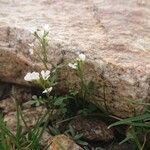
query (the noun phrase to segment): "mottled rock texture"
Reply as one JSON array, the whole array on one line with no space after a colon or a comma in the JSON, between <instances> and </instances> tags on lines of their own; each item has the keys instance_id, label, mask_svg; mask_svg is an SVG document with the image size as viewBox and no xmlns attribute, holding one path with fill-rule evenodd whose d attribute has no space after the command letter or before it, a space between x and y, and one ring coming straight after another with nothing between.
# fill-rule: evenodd
<instances>
[{"instance_id":1,"label":"mottled rock texture","mask_svg":"<svg viewBox=\"0 0 150 150\"><path fill-rule=\"evenodd\" d=\"M114 137L113 131L112 129L108 129L108 125L107 125L103 122L99 120L88 118L79 118L72 120L69 124L69 126L73 128L77 133L83 134L82 138L92 141L109 141L113 139Z\"/></svg>"},{"instance_id":2,"label":"mottled rock texture","mask_svg":"<svg viewBox=\"0 0 150 150\"><path fill-rule=\"evenodd\" d=\"M30 129L34 126L35 126L39 118L43 116L46 111L46 109L40 106L41 107L26 109L25 108L22 112L24 119L25 120L28 127ZM4 121L6 124L6 125L11 131L16 132L17 124L16 111L12 111L8 113L4 116ZM27 131L27 130L23 121L20 119L21 120L21 124L23 128L23 132Z\"/></svg>"},{"instance_id":3,"label":"mottled rock texture","mask_svg":"<svg viewBox=\"0 0 150 150\"><path fill-rule=\"evenodd\" d=\"M48 149L49 150L63 150L61 149L70 150L84 150L79 146L75 143L75 142L70 139L68 139L70 138L66 136L62 134L63 135L58 135L53 138L53 140L50 139L49 143L50 145Z\"/></svg>"},{"instance_id":4,"label":"mottled rock texture","mask_svg":"<svg viewBox=\"0 0 150 150\"><path fill-rule=\"evenodd\" d=\"M28 44L35 40L30 33L32 29L39 27L43 24L50 24L50 37L49 60L55 65L70 61L75 57L78 52L84 52L87 57L87 65L85 71L87 79L91 80L94 84L95 94L93 98L110 112L120 117L124 117L131 116L135 111L139 112L143 111L141 107L129 103L129 100L136 102L139 99L143 101L148 101L150 93L150 10L150 0L85 0L37 0L0 0L0 80L9 82L13 82L21 84L28 84L22 79L28 70L39 70L41 65L36 59L30 56L28 51L29 47ZM76 77L66 69L61 73L63 79L70 81L75 82Z\"/></svg>"}]
</instances>

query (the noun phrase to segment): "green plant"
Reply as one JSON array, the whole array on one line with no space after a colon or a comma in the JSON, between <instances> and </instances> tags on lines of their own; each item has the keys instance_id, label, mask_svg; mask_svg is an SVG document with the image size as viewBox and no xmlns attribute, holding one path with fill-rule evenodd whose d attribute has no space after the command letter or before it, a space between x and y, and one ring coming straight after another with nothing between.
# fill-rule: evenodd
<instances>
[{"instance_id":1,"label":"green plant","mask_svg":"<svg viewBox=\"0 0 150 150\"><path fill-rule=\"evenodd\" d=\"M78 76L80 80L79 85L80 83L80 89L81 97L84 101L85 100L87 95L90 93L89 88L89 81L85 79L84 71L85 65L85 61L86 57L85 55L81 53L82 54L79 54L78 58L77 58L72 62L74 63L69 63L68 66L75 70L76 75Z\"/></svg>"},{"instance_id":2,"label":"green plant","mask_svg":"<svg viewBox=\"0 0 150 150\"><path fill-rule=\"evenodd\" d=\"M123 125L127 125L128 127L126 134L126 138L122 141L119 143L121 144L128 141L132 141L135 145L135 149L142 150L144 150L146 145L149 141L147 139L147 135L150 131L150 116L149 109L147 112L141 115L137 115L137 116L124 119L120 119L120 120L110 125L109 128L115 126Z\"/></svg>"},{"instance_id":3,"label":"green plant","mask_svg":"<svg viewBox=\"0 0 150 150\"><path fill-rule=\"evenodd\" d=\"M19 106L16 101L16 117L17 123L16 130L15 132L10 129L6 126L2 116L0 118L0 146L1 150L36 150L40 149L40 140L43 133L47 125L49 116L49 113L47 112L38 120L33 128L29 128L27 125L26 121L24 120L22 112L20 106ZM25 128L23 131L23 128L22 121L25 126ZM44 124L44 125L41 124L45 123ZM26 132L24 132L25 129Z\"/></svg>"},{"instance_id":4,"label":"green plant","mask_svg":"<svg viewBox=\"0 0 150 150\"><path fill-rule=\"evenodd\" d=\"M67 96L61 97L63 96L58 96L55 94L51 94L53 91L53 86L54 88L56 84L57 86L57 78L58 80L57 73L57 68L59 68L59 67L51 69L51 72L49 69L48 64L49 62L47 54L48 46L48 39L49 29L48 25L45 25L42 30L37 30L32 34L35 36L37 43L37 45L32 43L31 45L30 43L31 48L30 50L32 53L31 54L36 56L42 61L45 68L45 69L40 72L28 72L24 78L26 81L31 82L42 89L44 91L40 94L44 95L38 97L34 95L31 100L26 103L26 104L34 106L38 106L43 105L48 109L46 110L50 110L51 116L50 120L56 120L54 119L58 118L58 114L62 113L64 114L66 113L66 109L65 107L66 105L64 101L66 101L68 97Z\"/></svg>"},{"instance_id":5,"label":"green plant","mask_svg":"<svg viewBox=\"0 0 150 150\"><path fill-rule=\"evenodd\" d=\"M29 50L31 55L35 55L42 61L45 68L46 69L39 72L28 72L24 78L26 81L31 82L42 89L43 91L41 94L43 95L38 97L34 95L31 100L26 103L26 105L30 105L32 107L36 107L42 105L44 105L47 109L44 115L40 118L38 120L35 125L32 129L29 129L25 120L24 119L21 109L17 102L16 103L16 115L17 125L16 130L14 133L6 126L4 121L2 117L0 119L0 146L2 150L36 150L40 149L40 140L43 133L50 121L55 121L58 119L58 115L67 113L66 112L66 108L65 107L66 105L64 101L69 97L65 96L63 97L51 94L54 86L57 84L57 68L55 68L51 72L48 67L48 59L47 55L48 41L48 26L44 26L44 30L38 30L33 33L37 41L38 46L31 44L30 43L31 49ZM26 132L24 132L22 124L21 124L23 121L25 128ZM62 115L60 119L63 119ZM15 96L13 99L15 100Z\"/></svg>"},{"instance_id":6,"label":"green plant","mask_svg":"<svg viewBox=\"0 0 150 150\"><path fill-rule=\"evenodd\" d=\"M43 28L44 29L39 30L41 29L37 29L37 30L33 32L33 34L35 37L37 41L38 46L35 46L32 42L30 45L31 47L30 52L31 56L33 54L37 55L38 58L41 62L42 60L42 62L47 70L49 69L48 64L47 66L48 60L48 56L47 58L48 54L47 56L48 48L49 44L48 43L49 26L48 25L44 25Z\"/></svg>"},{"instance_id":7,"label":"green plant","mask_svg":"<svg viewBox=\"0 0 150 150\"><path fill-rule=\"evenodd\" d=\"M35 107L37 107L44 104L44 98L41 96L37 97L39 96L33 95L31 100L30 100L23 105L37 106Z\"/></svg>"},{"instance_id":8,"label":"green plant","mask_svg":"<svg viewBox=\"0 0 150 150\"><path fill-rule=\"evenodd\" d=\"M31 55L33 55L43 63L44 68L39 72L29 72L25 75L24 79L34 85L38 87L41 92L40 96L33 95L31 100L30 100L24 104L29 105L32 107L45 106L46 110L45 114L40 118L38 120L33 128L29 128L26 122L22 113L21 108L16 101L16 113L17 127L15 132L12 132L5 124L2 116L0 119L0 150L40 150L41 146L40 144L40 140L45 129L49 128L51 134L56 135L60 134L65 132L69 137L86 150L89 150L88 143L82 139L83 134L79 134L71 127L66 129L66 124L72 119L83 116L91 116L102 112L95 105L85 100L90 96L91 96L90 81L86 80L85 75L85 62L86 56L81 53L73 62L68 64L74 70L76 74L79 79L79 91L70 90L67 95L61 95L56 93L55 91L58 79L57 70L60 67L54 67L50 70L49 66L50 60L48 60L48 40L49 28L46 24L42 30L36 30L33 34L35 37L36 44L31 43L29 51ZM109 114L104 113L102 114L105 118ZM62 131L59 127L63 125L64 129ZM62 149L64 149L61 145L61 143L58 143ZM97 150L102 148L98 147L94 149ZM15 102L15 95L13 98ZM23 127L22 122L26 128Z\"/></svg>"}]
</instances>

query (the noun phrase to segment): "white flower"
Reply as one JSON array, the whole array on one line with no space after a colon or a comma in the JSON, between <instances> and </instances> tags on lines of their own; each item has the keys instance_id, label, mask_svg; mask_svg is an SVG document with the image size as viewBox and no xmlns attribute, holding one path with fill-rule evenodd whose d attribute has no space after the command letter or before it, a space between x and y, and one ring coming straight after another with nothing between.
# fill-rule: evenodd
<instances>
[{"instance_id":1,"label":"white flower","mask_svg":"<svg viewBox=\"0 0 150 150\"><path fill-rule=\"evenodd\" d=\"M68 66L74 69L77 69L77 64L75 62L74 64L70 63L69 62Z\"/></svg>"},{"instance_id":2,"label":"white flower","mask_svg":"<svg viewBox=\"0 0 150 150\"><path fill-rule=\"evenodd\" d=\"M45 80L47 80L50 76L50 71L48 70L44 71L43 69L41 72L42 79L43 78Z\"/></svg>"},{"instance_id":3,"label":"white flower","mask_svg":"<svg viewBox=\"0 0 150 150\"><path fill-rule=\"evenodd\" d=\"M39 30L38 32L37 30L37 34L41 39L43 37L45 33L44 34L44 30Z\"/></svg>"},{"instance_id":4,"label":"white flower","mask_svg":"<svg viewBox=\"0 0 150 150\"><path fill-rule=\"evenodd\" d=\"M30 43L28 44L30 47L34 47L34 43Z\"/></svg>"},{"instance_id":5,"label":"white flower","mask_svg":"<svg viewBox=\"0 0 150 150\"><path fill-rule=\"evenodd\" d=\"M51 92L53 88L51 86L50 88L46 88L42 93L44 94L45 93L50 93Z\"/></svg>"},{"instance_id":6,"label":"white flower","mask_svg":"<svg viewBox=\"0 0 150 150\"><path fill-rule=\"evenodd\" d=\"M43 28L45 32L49 32L50 28L48 24L45 24L43 27Z\"/></svg>"},{"instance_id":7,"label":"white flower","mask_svg":"<svg viewBox=\"0 0 150 150\"><path fill-rule=\"evenodd\" d=\"M34 53L34 51L31 47L29 50L30 55L33 55Z\"/></svg>"},{"instance_id":8,"label":"white flower","mask_svg":"<svg viewBox=\"0 0 150 150\"><path fill-rule=\"evenodd\" d=\"M30 71L29 74L28 72L24 78L24 80L29 81L39 80L40 79L39 74L38 72L33 72L31 73Z\"/></svg>"},{"instance_id":9,"label":"white flower","mask_svg":"<svg viewBox=\"0 0 150 150\"><path fill-rule=\"evenodd\" d=\"M79 53L79 58L81 61L85 61L86 56L82 53L80 55Z\"/></svg>"}]
</instances>

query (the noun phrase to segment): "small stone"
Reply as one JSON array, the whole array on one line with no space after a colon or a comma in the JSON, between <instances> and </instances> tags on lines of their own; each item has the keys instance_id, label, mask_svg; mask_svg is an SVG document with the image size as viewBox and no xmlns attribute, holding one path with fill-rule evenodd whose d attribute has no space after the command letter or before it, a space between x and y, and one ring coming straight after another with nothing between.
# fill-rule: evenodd
<instances>
[{"instance_id":1,"label":"small stone","mask_svg":"<svg viewBox=\"0 0 150 150\"><path fill-rule=\"evenodd\" d=\"M49 132L45 130L41 138L40 143L44 148L47 144L48 142L48 141L52 140L53 137L52 136Z\"/></svg>"},{"instance_id":2,"label":"small stone","mask_svg":"<svg viewBox=\"0 0 150 150\"><path fill-rule=\"evenodd\" d=\"M36 123L41 116L43 115L46 110L46 108L40 106L40 107L33 108L22 110L22 113L25 121L28 127L28 128L32 128ZM7 127L13 131L16 131L17 121L16 112L11 112L7 114L4 117L4 122L5 122ZM23 129L25 132L25 129L26 131L25 126L22 120L22 119L20 119L21 123L21 125L25 128Z\"/></svg>"},{"instance_id":3,"label":"small stone","mask_svg":"<svg viewBox=\"0 0 150 150\"><path fill-rule=\"evenodd\" d=\"M16 106L14 101L11 97L12 95L19 105L21 105L27 101L31 99L31 88L29 87L27 88L19 85L15 85L4 83L0 83L0 106L1 112L5 114L16 110ZM23 108L27 108L27 106L23 106Z\"/></svg>"},{"instance_id":4,"label":"small stone","mask_svg":"<svg viewBox=\"0 0 150 150\"><path fill-rule=\"evenodd\" d=\"M51 139L49 142L50 146L49 146L48 150L64 150L62 149L67 150L84 150L82 148L75 143L70 139L68 139L70 138L66 136L62 134L63 135L58 135L53 138L51 142Z\"/></svg>"},{"instance_id":5,"label":"small stone","mask_svg":"<svg viewBox=\"0 0 150 150\"><path fill-rule=\"evenodd\" d=\"M14 101L11 97L9 97L0 101L0 109L3 114L4 115L8 114L7 113L16 111L16 105ZM27 105L21 105L24 103L21 103L21 100L17 100L20 102L21 109L26 109L30 107Z\"/></svg>"},{"instance_id":6,"label":"small stone","mask_svg":"<svg viewBox=\"0 0 150 150\"><path fill-rule=\"evenodd\" d=\"M77 118L79 119L72 120L69 124L69 126L73 128L73 129L79 133L82 133L83 134L83 138L84 138L91 141L108 141L113 139L114 138L114 134L112 129L108 129L108 126L103 122L99 120L87 118Z\"/></svg>"},{"instance_id":7,"label":"small stone","mask_svg":"<svg viewBox=\"0 0 150 150\"><path fill-rule=\"evenodd\" d=\"M5 99L4 99L0 101L0 107L1 111L3 114L7 114L8 113L16 110L16 107L14 102L10 97Z\"/></svg>"}]
</instances>

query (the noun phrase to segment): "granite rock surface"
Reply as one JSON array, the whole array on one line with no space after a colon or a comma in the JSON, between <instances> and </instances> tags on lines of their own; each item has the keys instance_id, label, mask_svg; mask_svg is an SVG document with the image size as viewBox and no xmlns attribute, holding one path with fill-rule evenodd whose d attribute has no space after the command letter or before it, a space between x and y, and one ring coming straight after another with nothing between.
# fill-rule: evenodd
<instances>
[{"instance_id":1,"label":"granite rock surface","mask_svg":"<svg viewBox=\"0 0 150 150\"><path fill-rule=\"evenodd\" d=\"M41 62L37 61L35 58L29 55L29 48L28 44L33 42L34 38L30 32L44 24L49 24L50 28L50 34L49 61L54 65L67 63L77 56L77 52L82 52L87 56L85 73L87 78L93 82L95 91L94 99L107 110L113 114L122 117L127 117L132 115L136 111L140 114L144 109L138 105L132 104L128 101L134 101L135 103L139 100L146 102L148 101L150 93L150 10L150 0L132 0L128 1L122 0L45 0L0 0L0 80L25 85L29 84L23 80L24 75L29 71L37 70L41 70ZM63 79L69 78L67 79L74 82L76 78L68 69L64 69L61 74ZM105 87L105 95L103 88L101 87Z\"/></svg>"}]
</instances>

